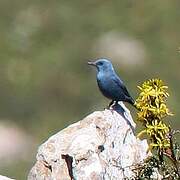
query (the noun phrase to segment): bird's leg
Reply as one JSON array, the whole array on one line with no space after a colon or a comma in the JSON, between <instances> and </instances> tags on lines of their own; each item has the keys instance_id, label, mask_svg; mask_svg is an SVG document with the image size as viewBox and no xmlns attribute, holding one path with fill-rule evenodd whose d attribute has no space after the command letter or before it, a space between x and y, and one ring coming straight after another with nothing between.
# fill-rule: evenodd
<instances>
[{"instance_id":1,"label":"bird's leg","mask_svg":"<svg viewBox=\"0 0 180 180\"><path fill-rule=\"evenodd\" d=\"M108 105L105 109L104 107L104 111L106 109L110 109L114 102L113 99Z\"/></svg>"},{"instance_id":2,"label":"bird's leg","mask_svg":"<svg viewBox=\"0 0 180 180\"><path fill-rule=\"evenodd\" d=\"M111 112L114 113L112 112L116 111L116 106L118 105L118 101L113 101L113 106L111 106ZM111 101L111 103L112 103L112 102Z\"/></svg>"},{"instance_id":3,"label":"bird's leg","mask_svg":"<svg viewBox=\"0 0 180 180\"><path fill-rule=\"evenodd\" d=\"M115 101L114 106L113 104L112 109L116 109L116 108L119 104L118 105L118 101Z\"/></svg>"},{"instance_id":4,"label":"bird's leg","mask_svg":"<svg viewBox=\"0 0 180 180\"><path fill-rule=\"evenodd\" d=\"M114 102L114 100L112 100L109 104L107 108L110 109Z\"/></svg>"}]
</instances>

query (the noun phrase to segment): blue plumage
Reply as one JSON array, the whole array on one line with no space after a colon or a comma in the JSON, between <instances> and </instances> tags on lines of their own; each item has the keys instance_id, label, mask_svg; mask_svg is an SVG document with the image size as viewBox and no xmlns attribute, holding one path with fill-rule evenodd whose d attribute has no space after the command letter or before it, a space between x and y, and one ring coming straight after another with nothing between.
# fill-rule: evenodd
<instances>
[{"instance_id":1,"label":"blue plumage","mask_svg":"<svg viewBox=\"0 0 180 180\"><path fill-rule=\"evenodd\" d=\"M130 95L123 82L120 78L116 73L114 69L110 60L104 59L99 59L94 62L88 62L89 66L90 65L96 66L97 70L97 82L100 90L104 96L112 100L110 104L108 105L111 106L114 102L116 103L119 101L127 102L133 105L134 105L134 101L132 97Z\"/></svg>"}]
</instances>

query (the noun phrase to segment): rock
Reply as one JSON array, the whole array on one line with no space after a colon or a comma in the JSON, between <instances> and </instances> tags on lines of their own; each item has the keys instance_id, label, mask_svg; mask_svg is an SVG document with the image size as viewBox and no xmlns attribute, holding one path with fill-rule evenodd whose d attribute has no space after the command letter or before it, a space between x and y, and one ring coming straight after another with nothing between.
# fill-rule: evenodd
<instances>
[{"instance_id":1,"label":"rock","mask_svg":"<svg viewBox=\"0 0 180 180\"><path fill-rule=\"evenodd\" d=\"M134 165L143 161L148 155L147 153L148 145L146 140L140 140L136 138L133 132L135 125L128 110L124 107L125 112L121 113L117 107L117 111L111 110L98 111L91 114L82 120L69 126L51 137L43 144L38 148L37 161L31 170L28 176L28 180L91 180L89 179L98 180L110 180L108 179L118 180L127 178L131 178L135 175L132 170Z\"/></svg>"}]
</instances>

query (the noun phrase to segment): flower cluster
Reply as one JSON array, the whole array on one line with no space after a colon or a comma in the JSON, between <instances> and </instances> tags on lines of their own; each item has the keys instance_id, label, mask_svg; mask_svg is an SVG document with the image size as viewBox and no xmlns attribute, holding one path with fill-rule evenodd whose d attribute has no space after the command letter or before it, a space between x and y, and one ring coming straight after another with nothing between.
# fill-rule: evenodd
<instances>
[{"instance_id":1,"label":"flower cluster","mask_svg":"<svg viewBox=\"0 0 180 180\"><path fill-rule=\"evenodd\" d=\"M170 129L163 121L162 119L168 115L172 115L166 105L166 100L169 95L167 92L168 87L164 85L163 81L159 79L153 79L146 81L141 85L143 86L138 86L141 92L140 92L139 96L136 101L135 105L139 111L137 115L138 115L138 120L142 122L145 127L145 129L140 132L138 136L140 137L141 135L145 133L149 138L151 142L150 146L153 147L151 148L156 147L162 149L170 147L170 142L168 136Z\"/></svg>"}]
</instances>

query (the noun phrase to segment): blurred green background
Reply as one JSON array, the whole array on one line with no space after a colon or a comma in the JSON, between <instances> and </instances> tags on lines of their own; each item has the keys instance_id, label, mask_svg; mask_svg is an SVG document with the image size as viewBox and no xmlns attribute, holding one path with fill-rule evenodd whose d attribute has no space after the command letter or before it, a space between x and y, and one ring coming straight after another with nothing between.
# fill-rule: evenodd
<instances>
[{"instance_id":1,"label":"blurred green background","mask_svg":"<svg viewBox=\"0 0 180 180\"><path fill-rule=\"evenodd\" d=\"M109 101L102 96L97 87L95 79L95 70L87 65L87 61L95 59L99 57L106 57L112 59L115 68L121 76L133 97L136 98L138 94L137 86L147 79L157 77L162 78L169 87L170 96L168 103L171 110L176 115L169 120L173 128L180 128L179 118L180 114L180 52L177 51L180 46L180 0L162 0L140 1L130 0L114 1L94 0L88 1L78 0L74 1L56 0L12 0L0 0L0 120L0 174L21 180L26 179L28 173L33 165L38 146L53 134L70 124L79 120L95 110L101 110L106 106ZM128 106L133 113L134 120L136 118L135 111L132 107Z\"/></svg>"}]
</instances>

